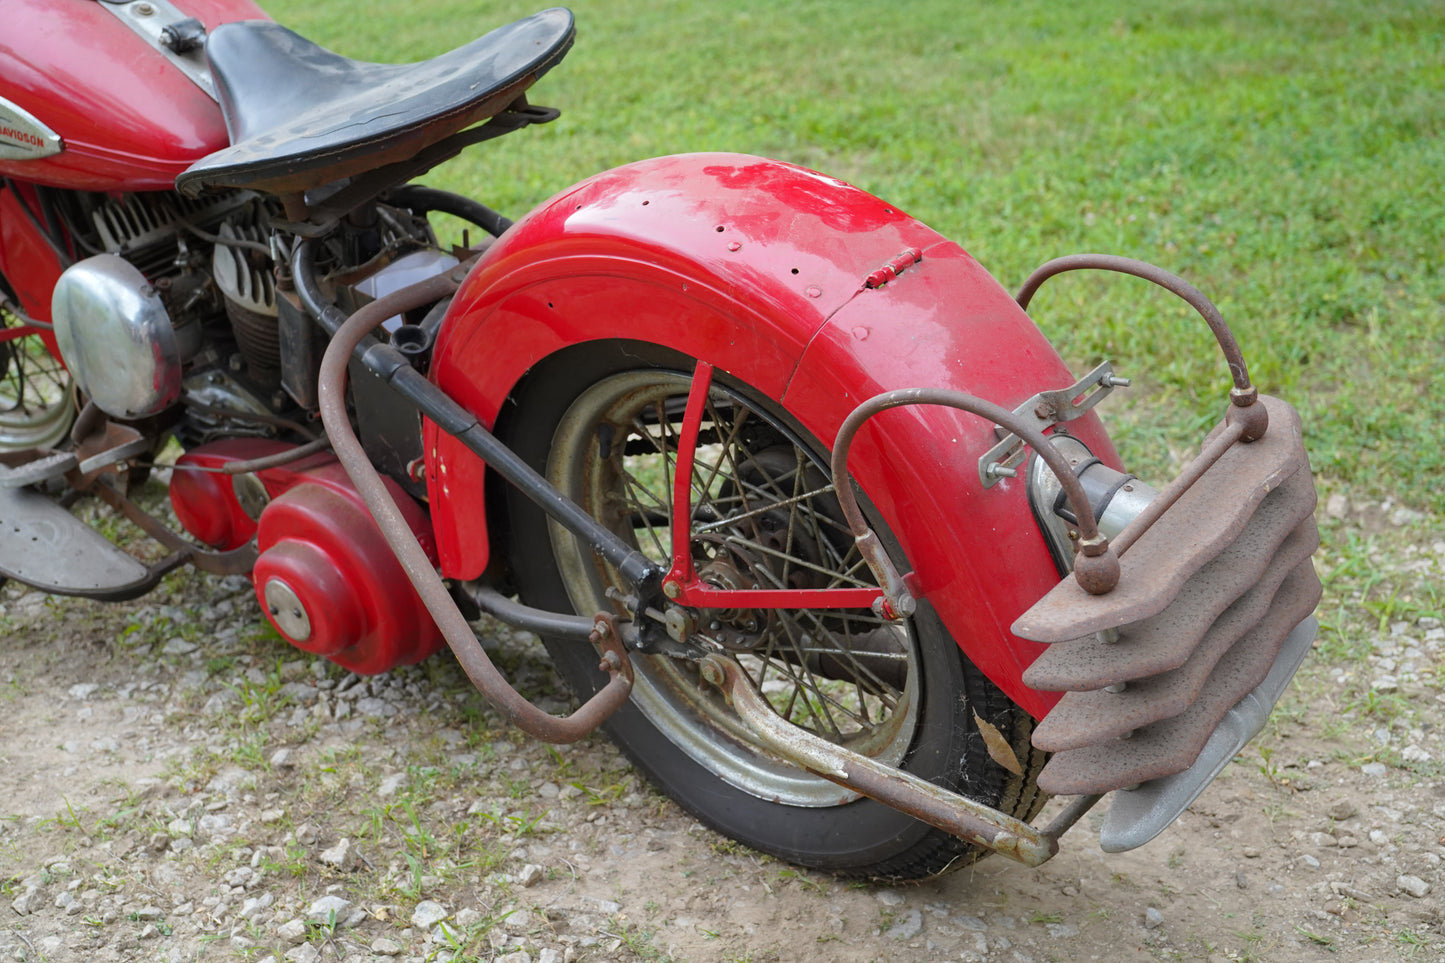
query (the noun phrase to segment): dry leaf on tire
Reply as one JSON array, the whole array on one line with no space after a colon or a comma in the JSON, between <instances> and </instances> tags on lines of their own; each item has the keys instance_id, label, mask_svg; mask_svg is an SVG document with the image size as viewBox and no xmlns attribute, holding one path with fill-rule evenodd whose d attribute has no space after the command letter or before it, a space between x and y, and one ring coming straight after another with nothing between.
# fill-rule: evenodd
<instances>
[{"instance_id":1,"label":"dry leaf on tire","mask_svg":"<svg viewBox=\"0 0 1445 963\"><path fill-rule=\"evenodd\" d=\"M1011 745L998 728L982 718L974 710L973 717L991 758L1000 765L1016 775L1022 775L1022 768Z\"/></svg>"}]
</instances>

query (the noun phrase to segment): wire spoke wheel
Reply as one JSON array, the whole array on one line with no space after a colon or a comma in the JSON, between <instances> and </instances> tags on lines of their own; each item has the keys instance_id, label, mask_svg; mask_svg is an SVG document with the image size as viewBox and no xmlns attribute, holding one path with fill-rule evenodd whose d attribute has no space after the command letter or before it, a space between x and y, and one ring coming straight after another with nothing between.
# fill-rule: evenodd
<instances>
[{"instance_id":1,"label":"wire spoke wheel","mask_svg":"<svg viewBox=\"0 0 1445 963\"><path fill-rule=\"evenodd\" d=\"M692 473L693 556L700 577L718 589L867 587L875 584L844 523L821 459L780 423L728 388L714 387L709 396ZM887 623L869 611L725 609L699 612L699 634L730 650L781 717L824 738L893 765L903 758L914 734L917 678L915 646L908 626ZM593 386L576 400L554 437L548 477L562 491L665 567L669 555L678 434L691 380L686 375L643 371L620 373ZM669 732L683 749L735 787L756 796L800 806L833 806L858 797L850 791L761 754L718 690L700 681L694 663L657 656L636 660L639 678L634 700L656 726ZM570 601L578 611L612 609L604 590L625 587L605 563L579 547L574 537L554 523L552 537Z\"/></svg>"},{"instance_id":2,"label":"wire spoke wheel","mask_svg":"<svg viewBox=\"0 0 1445 963\"><path fill-rule=\"evenodd\" d=\"M1033 723L967 660L924 599L912 620L886 623L867 609L672 609L694 635L734 658L780 716L817 736L1025 819L1044 801L1034 783L1045 758L1028 744ZM634 696L603 727L653 784L716 831L781 859L841 874L905 880L947 872L973 861L981 851L953 837L775 757L759 744L716 688L702 681L693 661L678 656L637 654ZM692 360L638 342L598 342L555 356L537 368L515 392L497 433L572 500L665 568L671 558L674 480L678 477L679 435L692 381ZM726 376L718 376L709 393L691 471L691 556L698 578L716 590L859 588L875 585L842 519L827 467L826 450L778 404ZM525 602L545 609L590 614L620 610L614 597L631 589L606 562L515 490L507 489L496 525L508 531L512 575ZM601 687L596 651L583 642L543 638L559 672L582 698ZM992 762L975 722L975 713L1010 740L1026 771L1018 777ZM884 545L897 546L886 525L874 523Z\"/></svg>"},{"instance_id":3,"label":"wire spoke wheel","mask_svg":"<svg viewBox=\"0 0 1445 963\"><path fill-rule=\"evenodd\" d=\"M56 445L67 435L75 412L71 377L59 360L49 353L38 334L27 334L0 343L0 451L12 451ZM7 331L23 326L23 320L9 306L0 289L0 328Z\"/></svg>"}]
</instances>

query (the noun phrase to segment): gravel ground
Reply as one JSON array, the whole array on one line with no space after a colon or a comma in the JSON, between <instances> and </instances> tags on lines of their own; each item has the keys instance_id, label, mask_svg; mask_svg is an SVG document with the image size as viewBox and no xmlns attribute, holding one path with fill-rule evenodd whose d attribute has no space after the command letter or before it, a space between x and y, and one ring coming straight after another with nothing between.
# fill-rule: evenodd
<instances>
[{"instance_id":1,"label":"gravel ground","mask_svg":"<svg viewBox=\"0 0 1445 963\"><path fill-rule=\"evenodd\" d=\"M446 654L379 678L359 678L289 648L264 628L246 580L176 574L152 597L119 606L53 599L9 585L0 594L5 639L0 666L0 960L491 961L541 963L581 960L777 961L1320 960L1445 960L1445 629L1437 599L1445 557L1445 522L1388 504L1352 505L1338 493L1324 504L1325 547L1316 559L1326 586L1321 640L1269 728L1166 834L1140 851L1108 857L1097 849L1097 814L1066 835L1060 857L1033 871L994 857L948 878L910 887L879 887L797 870L713 835L649 789L603 739L552 749L501 727ZM494 626L483 633L492 656L541 705L562 708L540 647L525 635Z\"/></svg>"}]
</instances>

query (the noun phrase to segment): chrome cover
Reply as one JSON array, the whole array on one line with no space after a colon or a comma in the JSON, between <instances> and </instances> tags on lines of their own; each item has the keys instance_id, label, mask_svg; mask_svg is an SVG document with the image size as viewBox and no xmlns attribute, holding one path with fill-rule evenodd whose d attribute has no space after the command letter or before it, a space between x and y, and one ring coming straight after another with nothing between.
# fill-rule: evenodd
<instances>
[{"instance_id":1,"label":"chrome cover","mask_svg":"<svg viewBox=\"0 0 1445 963\"><path fill-rule=\"evenodd\" d=\"M1131 475L1125 475L1102 464L1082 442L1072 436L1057 432L1049 436L1054 446L1071 462L1093 506L1099 531L1112 540L1158 495L1157 490ZM1058 513L1061 508L1066 510L1062 486L1042 458L1032 458L1028 470L1028 495L1036 520L1062 572L1071 566L1074 552L1072 533L1075 524Z\"/></svg>"},{"instance_id":2,"label":"chrome cover","mask_svg":"<svg viewBox=\"0 0 1445 963\"><path fill-rule=\"evenodd\" d=\"M0 97L0 160L34 160L60 153L64 148L61 137L32 115L4 97Z\"/></svg>"},{"instance_id":3,"label":"chrome cover","mask_svg":"<svg viewBox=\"0 0 1445 963\"><path fill-rule=\"evenodd\" d=\"M117 255L105 254L90 257L66 269L56 285L52 300L54 331L63 359L83 391L105 412L116 418L131 419L157 414L175 402L181 391L181 358L175 331L160 297L139 270Z\"/></svg>"}]
</instances>

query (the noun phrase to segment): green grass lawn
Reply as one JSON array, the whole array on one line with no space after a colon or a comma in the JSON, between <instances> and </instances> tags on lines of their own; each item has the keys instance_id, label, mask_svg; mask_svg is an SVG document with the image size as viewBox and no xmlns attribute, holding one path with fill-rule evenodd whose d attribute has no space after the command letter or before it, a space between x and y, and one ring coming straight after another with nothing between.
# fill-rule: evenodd
<instances>
[{"instance_id":1,"label":"green grass lawn","mask_svg":"<svg viewBox=\"0 0 1445 963\"><path fill-rule=\"evenodd\" d=\"M644 5L577 0L578 46L533 92L532 101L563 109L559 122L474 149L427 181L471 194L514 216L581 177L636 158L680 151L726 149L768 155L822 169L887 198L961 243L1012 290L1037 263L1061 254L1094 250L1143 258L1180 273L1216 300L1245 348L1257 384L1302 408L1315 470L1351 494L1380 493L1445 511L1445 486L1432 484L1445 462L1439 441L1445 313L1441 234L1445 229L1445 6L1427 1L1190 0L1133 13L1119 3L925 0L898 7L842 0L700 2L671 0ZM1122 443L1132 463L1158 467L1219 415L1228 377L1202 323L1180 303L1132 278L1074 275L1049 282L1030 310L1078 371L1105 356L1145 389ZM364 59L399 62L434 55L536 8L495 0L438 0L402 5L359 0L283 0L266 4L274 17L335 50Z\"/></svg>"}]
</instances>

